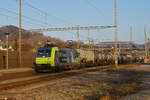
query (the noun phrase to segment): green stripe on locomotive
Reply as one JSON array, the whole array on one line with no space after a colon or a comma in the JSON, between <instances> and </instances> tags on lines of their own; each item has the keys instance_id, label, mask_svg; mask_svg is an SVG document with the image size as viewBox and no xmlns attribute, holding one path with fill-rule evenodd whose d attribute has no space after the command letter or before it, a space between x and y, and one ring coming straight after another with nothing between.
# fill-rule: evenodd
<instances>
[{"instance_id":1,"label":"green stripe on locomotive","mask_svg":"<svg viewBox=\"0 0 150 100\"><path fill-rule=\"evenodd\" d=\"M53 47L51 48L39 48L37 54L36 59L35 63L36 61L36 65L42 65L46 64L52 66L50 67L55 67L55 55L56 51L60 50L57 48L59 47Z\"/></svg>"}]
</instances>

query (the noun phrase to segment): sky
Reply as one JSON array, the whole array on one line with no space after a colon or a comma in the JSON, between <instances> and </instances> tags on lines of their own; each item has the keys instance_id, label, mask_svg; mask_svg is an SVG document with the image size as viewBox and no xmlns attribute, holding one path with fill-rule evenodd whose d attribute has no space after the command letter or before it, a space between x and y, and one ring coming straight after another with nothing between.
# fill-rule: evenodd
<instances>
[{"instance_id":1,"label":"sky","mask_svg":"<svg viewBox=\"0 0 150 100\"><path fill-rule=\"evenodd\" d=\"M82 26L94 26L98 25L102 26L109 25L114 25L114 0L22 0L22 27L25 29L52 28L50 27L70 27L79 25ZM143 43L144 41L144 24L147 24L147 33L149 38L150 36L150 12L149 14L150 8L150 0L117 0L118 28L118 40L121 41L129 41L130 39L130 26L134 27L133 28L133 40L137 43ZM0 7L0 26L11 25L19 26L18 25L18 17L19 1L17 0L1 0ZM114 41L114 29L101 29L99 30L91 30L90 32L90 36L91 38L101 42L104 41ZM44 32L44 34L52 37L56 37L61 39L64 40L75 40L76 38L76 31L67 31L63 32ZM87 41L87 35L88 31L80 31L80 39L84 41Z\"/></svg>"}]
</instances>

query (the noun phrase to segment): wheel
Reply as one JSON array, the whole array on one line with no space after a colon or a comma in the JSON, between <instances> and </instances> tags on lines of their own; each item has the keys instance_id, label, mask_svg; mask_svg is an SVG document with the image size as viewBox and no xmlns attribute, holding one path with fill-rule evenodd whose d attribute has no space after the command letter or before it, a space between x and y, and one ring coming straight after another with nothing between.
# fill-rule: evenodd
<instances>
[{"instance_id":1,"label":"wheel","mask_svg":"<svg viewBox=\"0 0 150 100\"><path fill-rule=\"evenodd\" d=\"M37 66L36 65L34 69L36 73L40 73L40 72Z\"/></svg>"}]
</instances>

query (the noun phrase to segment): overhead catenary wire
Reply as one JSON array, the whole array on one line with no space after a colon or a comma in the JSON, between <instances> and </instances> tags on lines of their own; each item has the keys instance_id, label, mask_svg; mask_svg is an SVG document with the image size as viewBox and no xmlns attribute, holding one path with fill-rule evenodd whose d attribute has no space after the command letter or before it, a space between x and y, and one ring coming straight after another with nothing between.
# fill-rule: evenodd
<instances>
[{"instance_id":1,"label":"overhead catenary wire","mask_svg":"<svg viewBox=\"0 0 150 100\"><path fill-rule=\"evenodd\" d=\"M10 17L9 18L17 20L17 17L10 16L2 13L0 13L0 16Z\"/></svg>"},{"instance_id":2,"label":"overhead catenary wire","mask_svg":"<svg viewBox=\"0 0 150 100\"><path fill-rule=\"evenodd\" d=\"M84 0L85 2L93 8L94 8L97 13L99 13L99 15L104 17L104 15L100 9L88 0Z\"/></svg>"},{"instance_id":3,"label":"overhead catenary wire","mask_svg":"<svg viewBox=\"0 0 150 100\"><path fill-rule=\"evenodd\" d=\"M58 21L69 24L69 25L73 26L73 23L70 22L63 19L61 19L54 15L48 13L34 6L28 2L26 1L24 1L24 4L33 9L37 11L39 15L40 14L43 14L46 20L48 18L48 16L57 20ZM70 31L66 31L72 34L75 34L75 32ZM44 21L46 22L48 21Z\"/></svg>"},{"instance_id":4,"label":"overhead catenary wire","mask_svg":"<svg viewBox=\"0 0 150 100\"><path fill-rule=\"evenodd\" d=\"M24 19L23 18L23 22L28 24L32 26L41 26L41 24L34 23L26 20ZM17 17L16 17L8 15L1 13L0 12L0 16L4 16L9 18L10 19L17 20L19 18Z\"/></svg>"},{"instance_id":5,"label":"overhead catenary wire","mask_svg":"<svg viewBox=\"0 0 150 100\"><path fill-rule=\"evenodd\" d=\"M22 17L31 21L34 22L38 23L42 25L45 25L46 23L37 19L32 18L24 15L22 15ZM10 13L14 14L18 16L19 14L17 12L4 8L0 7L0 10L6 11ZM52 26L54 25L48 24L46 25Z\"/></svg>"},{"instance_id":6,"label":"overhead catenary wire","mask_svg":"<svg viewBox=\"0 0 150 100\"><path fill-rule=\"evenodd\" d=\"M24 4L33 9L37 11L39 15L40 14L43 14L44 16L48 16L57 20L58 21L69 24L69 25L73 25L74 24L66 20L59 18L56 16L46 12L42 10L37 7L33 6L33 5L26 1L24 1Z\"/></svg>"},{"instance_id":7,"label":"overhead catenary wire","mask_svg":"<svg viewBox=\"0 0 150 100\"><path fill-rule=\"evenodd\" d=\"M4 16L8 19L7 20L10 18L14 20L18 19L16 18L18 17L14 17L1 13L0 12L0 16ZM5 24L0 24L3 26Z\"/></svg>"},{"instance_id":8,"label":"overhead catenary wire","mask_svg":"<svg viewBox=\"0 0 150 100\"><path fill-rule=\"evenodd\" d=\"M70 25L74 25L72 23L63 19L61 19L54 15L48 13L42 10L37 7L34 6L28 2L24 0L23 2L24 4L25 5L31 8L32 9L33 9L39 14L37 15L41 14L42 15L43 14L45 18L45 23L44 21L45 25L48 24L46 20L47 20L48 16L57 20L58 21L69 24ZM73 33L74 32L68 31L69 33ZM16 1L18 0L13 0ZM25 16L24 15L24 17L25 17ZM54 26L54 25L53 24L53 26Z\"/></svg>"},{"instance_id":9,"label":"overhead catenary wire","mask_svg":"<svg viewBox=\"0 0 150 100\"><path fill-rule=\"evenodd\" d=\"M31 18L27 16L23 15L23 17L22 21L32 26L36 26L34 25L38 26L37 25L41 26L45 25L45 22L39 23L34 19ZM14 11L4 8L0 8L0 10L6 11L17 16L17 17L11 16L13 15L8 15L0 13L1 16L5 16L10 18L16 20L18 19L18 13ZM74 32L69 31L67 32L72 33ZM24 25L23 26L24 28ZM76 33L74 33L74 34L75 34Z\"/></svg>"}]
</instances>

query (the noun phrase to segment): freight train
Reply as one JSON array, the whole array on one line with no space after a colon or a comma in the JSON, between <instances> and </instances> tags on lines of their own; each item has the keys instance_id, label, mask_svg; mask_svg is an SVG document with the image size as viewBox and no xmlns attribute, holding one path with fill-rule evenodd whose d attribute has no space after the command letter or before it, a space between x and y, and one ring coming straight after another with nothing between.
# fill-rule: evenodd
<instances>
[{"instance_id":1,"label":"freight train","mask_svg":"<svg viewBox=\"0 0 150 100\"><path fill-rule=\"evenodd\" d=\"M51 47L44 47L42 48L38 48L34 65L34 68L36 72L45 72L54 71L54 72L59 70L68 69L75 69L83 67L88 67L100 65L109 65L114 63L114 60L113 55L109 54L110 53L105 54L100 52L96 50L78 49L67 48Z\"/></svg>"},{"instance_id":2,"label":"freight train","mask_svg":"<svg viewBox=\"0 0 150 100\"><path fill-rule=\"evenodd\" d=\"M82 47L82 49L64 48L60 48L57 46L49 46L51 45L43 47L42 48L38 48L34 65L34 68L36 72L43 72L56 71L64 69L73 69L80 68L86 66L86 67L89 66L103 65L107 65L114 64L114 57L112 53L110 52L100 52L99 50L87 49L88 48L84 49ZM119 56L119 62L120 64L125 62L128 63L129 57L125 56ZM131 56L130 59L132 58Z\"/></svg>"}]
</instances>

